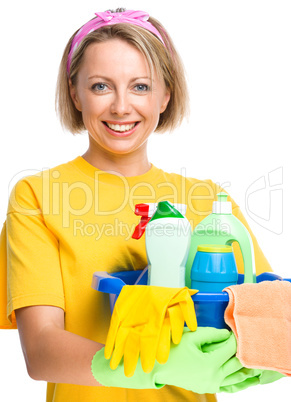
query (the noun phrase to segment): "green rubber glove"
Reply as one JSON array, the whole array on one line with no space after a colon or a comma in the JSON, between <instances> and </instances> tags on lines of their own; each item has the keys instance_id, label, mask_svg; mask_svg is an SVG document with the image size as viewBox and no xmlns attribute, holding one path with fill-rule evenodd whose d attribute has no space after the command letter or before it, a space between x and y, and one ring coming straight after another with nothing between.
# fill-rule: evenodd
<instances>
[{"instance_id":1,"label":"green rubber glove","mask_svg":"<svg viewBox=\"0 0 291 402\"><path fill-rule=\"evenodd\" d=\"M251 386L257 385L262 384L260 385L271 383L280 379L284 377L284 375L278 372L268 370L254 369L243 368L225 378L219 391L222 392L232 393L236 392L241 391Z\"/></svg>"},{"instance_id":2,"label":"green rubber glove","mask_svg":"<svg viewBox=\"0 0 291 402\"><path fill-rule=\"evenodd\" d=\"M224 379L241 369L242 366L238 359L234 356L236 352L236 340L234 334L225 329L205 328L200 327L194 333L185 328L179 345L172 344L168 361L164 364L155 363L153 370L149 373L143 372L139 358L134 375L131 377L125 377L123 364L120 364L115 371L110 368L109 361L105 359L103 349L97 352L93 358L91 367L93 375L98 382L105 386L128 388L145 389L150 388L154 389L159 388L166 384L183 388L198 393L215 393L219 391Z\"/></svg>"}]
</instances>

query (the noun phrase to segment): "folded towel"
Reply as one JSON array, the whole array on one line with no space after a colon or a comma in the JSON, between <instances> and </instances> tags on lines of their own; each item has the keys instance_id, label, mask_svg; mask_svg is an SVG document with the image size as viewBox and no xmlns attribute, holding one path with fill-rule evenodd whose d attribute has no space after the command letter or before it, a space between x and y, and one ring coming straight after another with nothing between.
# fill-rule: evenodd
<instances>
[{"instance_id":1,"label":"folded towel","mask_svg":"<svg viewBox=\"0 0 291 402\"><path fill-rule=\"evenodd\" d=\"M231 286L224 289L229 295L229 303L225 312L225 321L235 334L237 341L237 356L243 365L248 368L255 368L271 370L279 372L287 376L291 376L291 283L286 281L277 281L266 281L255 284L244 284Z\"/></svg>"}]
</instances>

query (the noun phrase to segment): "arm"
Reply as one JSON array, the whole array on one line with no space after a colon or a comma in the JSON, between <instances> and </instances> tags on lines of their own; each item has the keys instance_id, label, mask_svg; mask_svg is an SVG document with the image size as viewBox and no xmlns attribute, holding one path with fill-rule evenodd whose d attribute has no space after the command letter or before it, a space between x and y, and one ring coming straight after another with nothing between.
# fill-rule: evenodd
<instances>
[{"instance_id":1,"label":"arm","mask_svg":"<svg viewBox=\"0 0 291 402\"><path fill-rule=\"evenodd\" d=\"M94 355L103 345L81 337L65 330L64 319L65 298L62 273L60 261L58 229L48 224L50 215L44 215L42 211L49 202L46 197L43 201L40 195L44 188L47 189L47 175L45 180L40 176L35 176L18 182L11 194L7 216L7 290L8 315L11 320L15 311L21 341L28 372L33 379L61 383L68 383L98 386L91 373L91 361ZM62 216L55 216L60 220L58 224L60 228ZM49 190L47 197L52 193Z\"/></svg>"},{"instance_id":2,"label":"arm","mask_svg":"<svg viewBox=\"0 0 291 402\"><path fill-rule=\"evenodd\" d=\"M81 385L96 386L100 385L94 378L91 372L91 362L94 354L105 345L98 343L69 332L64 329L64 311L58 307L46 306L31 306L16 310L16 317L20 338L29 376L34 379L57 383L67 383Z\"/></svg>"}]
</instances>

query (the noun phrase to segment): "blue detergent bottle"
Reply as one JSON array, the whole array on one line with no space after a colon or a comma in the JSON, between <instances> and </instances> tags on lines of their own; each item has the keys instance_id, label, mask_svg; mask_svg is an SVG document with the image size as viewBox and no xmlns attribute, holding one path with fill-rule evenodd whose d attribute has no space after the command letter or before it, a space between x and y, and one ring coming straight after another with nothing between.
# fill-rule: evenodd
<instances>
[{"instance_id":1,"label":"blue detergent bottle","mask_svg":"<svg viewBox=\"0 0 291 402\"><path fill-rule=\"evenodd\" d=\"M207 293L211 293L222 292L225 287L237 284L238 280L238 275L237 268L232 246L228 245L206 244L204 245L199 245L194 260L191 271L191 288L196 289L200 292Z\"/></svg>"}]
</instances>

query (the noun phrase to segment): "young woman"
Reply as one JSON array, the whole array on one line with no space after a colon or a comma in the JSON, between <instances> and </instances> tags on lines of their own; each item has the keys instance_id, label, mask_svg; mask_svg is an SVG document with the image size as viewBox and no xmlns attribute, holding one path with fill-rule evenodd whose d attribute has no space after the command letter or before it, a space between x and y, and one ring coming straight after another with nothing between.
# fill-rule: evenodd
<instances>
[{"instance_id":1,"label":"young woman","mask_svg":"<svg viewBox=\"0 0 291 402\"><path fill-rule=\"evenodd\" d=\"M17 324L28 372L33 379L48 381L47 401L113 401L136 401L140 400L171 401L216 401L215 395L191 392L172 383L160 389L140 389L101 387L91 372L92 357L104 347L110 322L109 302L105 295L90 288L94 271L111 272L142 269L147 265L144 239L136 240L130 238L139 219L134 213L135 204L167 200L171 202L187 204L187 216L193 228L210 212L213 200L221 189L210 181L200 181L165 172L150 163L147 154L147 141L152 132L163 132L176 127L187 113L187 92L182 64L169 36L161 24L141 11L120 11L99 13L72 36L65 49L59 72L57 102L61 123L73 133L88 130L89 147L86 153L71 161L18 182L11 194L6 223L3 230L2 245L7 233L8 289L7 299L8 317L7 326ZM257 274L271 269L254 238ZM248 227L237 205L232 201L234 214ZM226 352L222 359L221 365L234 354L234 349L229 357ZM240 272L242 263L239 253L235 250ZM217 342L215 335L208 342ZM209 368L205 366L205 378ZM201 364L196 370L203 370ZM226 341L230 335L224 335Z\"/></svg>"}]
</instances>

